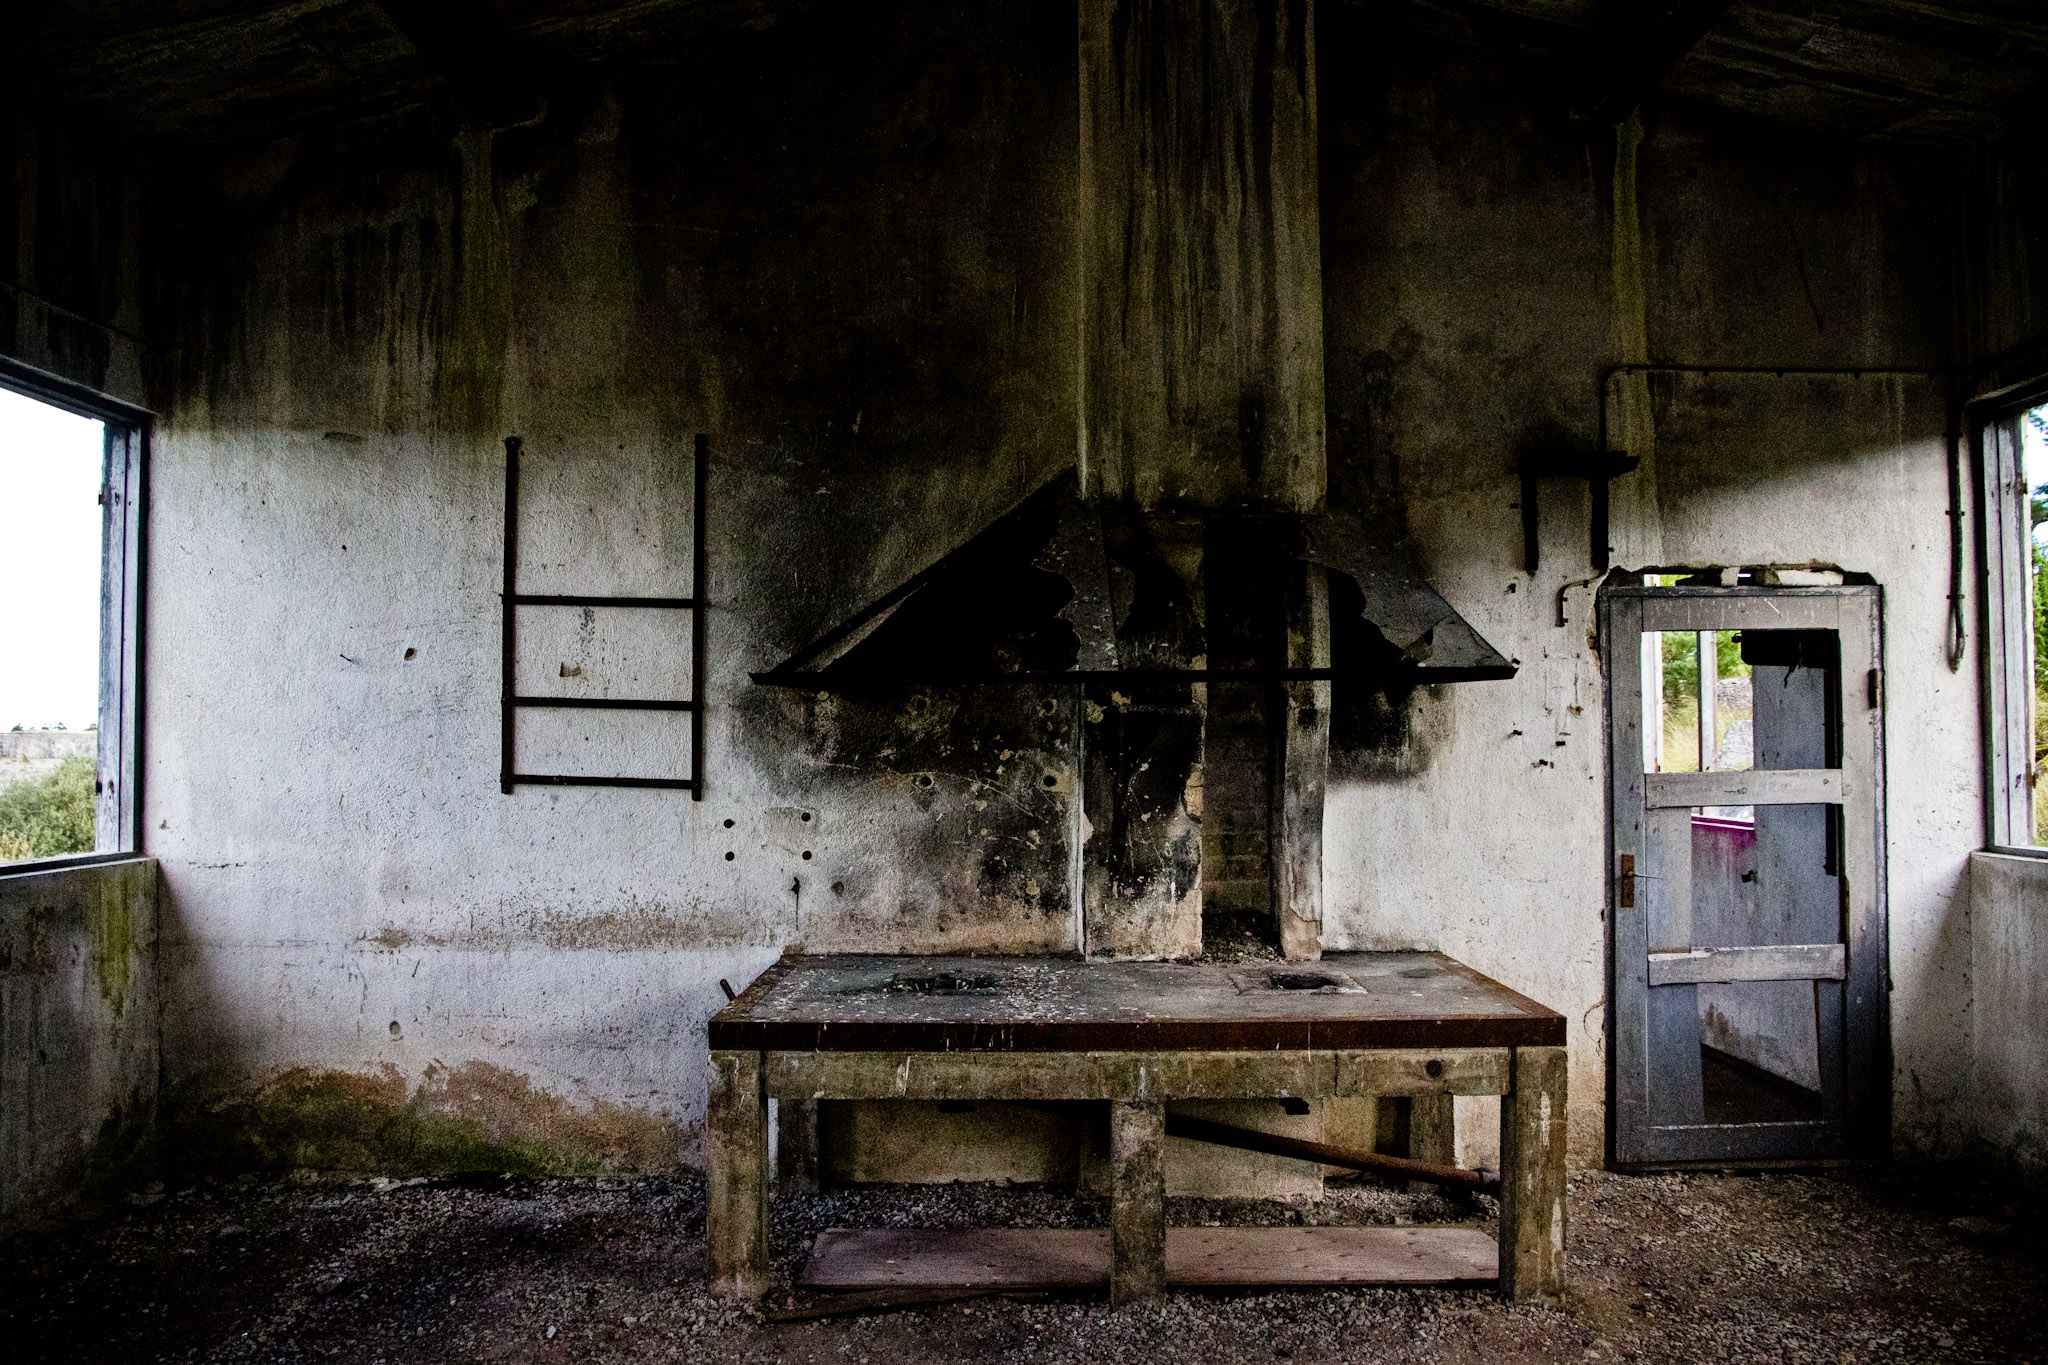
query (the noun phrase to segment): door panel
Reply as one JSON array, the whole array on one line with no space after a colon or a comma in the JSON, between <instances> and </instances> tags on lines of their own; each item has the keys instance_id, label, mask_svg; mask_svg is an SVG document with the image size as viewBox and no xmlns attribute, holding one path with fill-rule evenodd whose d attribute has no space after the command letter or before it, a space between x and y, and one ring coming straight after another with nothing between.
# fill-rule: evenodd
<instances>
[{"instance_id":1,"label":"door panel","mask_svg":"<svg viewBox=\"0 0 2048 1365\"><path fill-rule=\"evenodd\" d=\"M1881 1150L1887 1122L1883 1018L1882 735L1878 589L1846 588L1620 588L1602 594L1601 621L1609 682L1611 840L1611 1121L1614 1158L1619 1164L1833 1157ZM1719 663L1732 643L1741 663ZM1667 655L1663 634L1682 632ZM1698 732L1684 735L1688 707Z\"/></svg>"}]
</instances>

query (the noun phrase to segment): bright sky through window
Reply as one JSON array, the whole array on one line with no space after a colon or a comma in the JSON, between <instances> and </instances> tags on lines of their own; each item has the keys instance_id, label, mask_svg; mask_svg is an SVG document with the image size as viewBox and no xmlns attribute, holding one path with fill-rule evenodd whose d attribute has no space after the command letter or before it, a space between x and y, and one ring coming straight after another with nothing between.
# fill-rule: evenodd
<instances>
[{"instance_id":1,"label":"bright sky through window","mask_svg":"<svg viewBox=\"0 0 2048 1365\"><path fill-rule=\"evenodd\" d=\"M98 502L104 461L103 425L0 388L0 730L65 727L76 731L96 724L98 708L102 523Z\"/></svg>"},{"instance_id":2,"label":"bright sky through window","mask_svg":"<svg viewBox=\"0 0 2048 1365\"><path fill-rule=\"evenodd\" d=\"M2021 466L2028 487L2037 498L2048 497L2043 485L2048 485L2048 404L2027 411L2020 418L2021 452ZM2033 527L2033 534L2037 545L2048 547L2048 521Z\"/></svg>"}]
</instances>

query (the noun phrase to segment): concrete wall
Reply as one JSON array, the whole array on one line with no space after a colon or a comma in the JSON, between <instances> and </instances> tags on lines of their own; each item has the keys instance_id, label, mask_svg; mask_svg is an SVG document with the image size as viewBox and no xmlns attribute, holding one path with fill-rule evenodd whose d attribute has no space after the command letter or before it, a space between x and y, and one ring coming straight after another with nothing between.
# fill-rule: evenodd
<instances>
[{"instance_id":1,"label":"concrete wall","mask_svg":"<svg viewBox=\"0 0 2048 1365\"><path fill-rule=\"evenodd\" d=\"M158 1091L157 869L152 859L138 858L61 870L0 870L0 1225L129 1177L150 1151Z\"/></svg>"},{"instance_id":2,"label":"concrete wall","mask_svg":"<svg viewBox=\"0 0 2048 1365\"><path fill-rule=\"evenodd\" d=\"M1063 950L1071 941L1068 710L1000 693L821 702L753 687L744 678L980 523L1072 456L1071 35L1057 11L936 22L928 38L809 24L712 44L678 70L626 80L495 139L421 126L279 147L222 175L232 293L188 345L158 443L150 817L170 896L169 1058L179 1083L389 1064L408 1078L474 1058L571 1100L639 1105L689 1130L700 1105L699 1038L722 975L741 982L781 948ZM1846 363L1946 358L1946 301L1924 262L1945 260L1938 161L1665 114L1636 154L1536 121L1512 74L1458 48L1375 33L1338 14L1324 27L1324 222L1333 486L1405 523L1432 578L1523 670L1516 682L1452 688L1415 700L1411 742L1372 778L1336 786L1325 823L1332 946L1436 945L1566 1012L1573 1022L1577 1153L1601 1150L1601 685L1583 586L1554 625L1559 587L1585 575L1583 491L1546 488L1544 572L1520 574L1515 454L1548 432L1591 443L1600 365L1631 353L1707 361ZM1617 398L1617 440L1652 457L1615 491L1621 564L1834 563L1889 585L1894 704L1930 719L1898 738L1898 771L1944 775L1902 790L1892 868L1902 1139L1932 1143L1968 1049L1956 923L1975 810L1973 686L1942 663L1945 483L1933 386L1873 380L1675 383ZM703 803L638 792L495 790L499 436L518 431L562 484L528 501L530 591L648 590L686 563L678 453L697 428L713 432L710 789ZM592 726L568 738L671 772L688 760L679 740Z\"/></svg>"},{"instance_id":3,"label":"concrete wall","mask_svg":"<svg viewBox=\"0 0 2048 1365\"><path fill-rule=\"evenodd\" d=\"M1992 1154L2018 1166L2031 1183L2048 1183L2048 859L1978 852L1971 859L1971 982L1974 1005L1971 1080L1975 1136Z\"/></svg>"},{"instance_id":4,"label":"concrete wall","mask_svg":"<svg viewBox=\"0 0 2048 1365\"><path fill-rule=\"evenodd\" d=\"M97 751L97 732L38 731L0 731L0 789L15 782L42 776L57 769L68 756L94 757Z\"/></svg>"},{"instance_id":5,"label":"concrete wall","mask_svg":"<svg viewBox=\"0 0 2048 1365\"><path fill-rule=\"evenodd\" d=\"M0 1223L15 1220L127 1179L149 1156L158 1095L160 1000L157 964L157 867L140 858L65 870L0 867ZM140 162L28 94L23 81L0 109L0 306L0 354L135 403L143 398L144 194ZM65 751L94 752L95 735L0 734L0 783L53 766Z\"/></svg>"},{"instance_id":6,"label":"concrete wall","mask_svg":"<svg viewBox=\"0 0 2048 1365\"><path fill-rule=\"evenodd\" d=\"M1334 947L1435 946L1567 1013L1572 1025L1573 1151L1589 1158L1602 1146L1605 819L1603 682L1594 642L1585 487L1549 480L1541 488L1542 569L1522 573L1517 453L1530 442L1596 443L1601 366L1626 359L1732 364L1942 363L1949 351L1940 160L1651 107L1636 155L1540 120L1542 86L1507 62L1420 40L1385 41L1361 22L1328 18L1322 52L1351 78L1325 81L1324 225L1333 488L1404 518L1432 581L1522 670L1513 681L1445 688L1416 699L1406 744L1378 757L1362 780L1333 784L1326 820L1326 921ZM1823 563L1870 575L1885 588L1891 716L1914 718L1890 729L1890 864L1898 1139L1911 1150L1938 1147L1967 1066L1965 862L1979 838L1975 658L1952 673L1943 661L1947 534L1942 390L1925 380L1687 377L1611 396L1612 444L1644 457L1643 468L1614 482L1614 563L1625 568Z\"/></svg>"},{"instance_id":7,"label":"concrete wall","mask_svg":"<svg viewBox=\"0 0 2048 1365\"><path fill-rule=\"evenodd\" d=\"M685 1158L702 1109L705 1018L784 948L1065 950L1075 941L1069 890L1072 705L1004 688L867 702L755 688L746 678L940 553L1072 460L1073 33L1070 10L1025 4L970 18L934 7L879 28L852 14L723 38L607 88L558 96L544 125L483 136L428 122L285 144L217 169L218 304L193 311L164 394L155 461L147 830L166 871L167 1072L179 1096L211 1094L302 1067L400 1075L413 1098L437 1066L483 1065L583 1111L607 1102L658 1118L670 1135L635 1160ZM706 799L650 791L497 787L502 436L526 437L522 591L620 593L688 590L690 434L711 432ZM685 775L688 731L663 717L522 717L523 766ZM612 636L536 612L527 617L532 688L688 686L617 641L688 630L680 615ZM527 1116L487 1095L468 1116L517 1129Z\"/></svg>"},{"instance_id":8,"label":"concrete wall","mask_svg":"<svg viewBox=\"0 0 2048 1365\"><path fill-rule=\"evenodd\" d=\"M97 731L22 730L18 731L0 731L0 762L57 761L72 755L92 757L97 752Z\"/></svg>"},{"instance_id":9,"label":"concrete wall","mask_svg":"<svg viewBox=\"0 0 2048 1365\"><path fill-rule=\"evenodd\" d=\"M145 196L144 159L109 144L51 100L34 97L35 74L14 70L18 58L4 57L15 96L0 104L0 154L10 173L0 174L0 348L9 358L133 402L140 401L146 384L142 343L146 224L152 204L167 207L171 196Z\"/></svg>"},{"instance_id":10,"label":"concrete wall","mask_svg":"<svg viewBox=\"0 0 2048 1365\"><path fill-rule=\"evenodd\" d=\"M688 1156L702 1104L704 1018L781 949L1062 951L1074 941L1072 703L997 689L822 700L753 686L746 677L944 551L1074 459L1076 82L1072 7L1037 3L970 15L914 5L886 24L858 7L713 40L613 84L558 94L540 125L486 135L434 116L293 139L192 165L144 268L114 271L96 317L147 313L155 409L145 831L164 872L166 1078L194 1103L268 1084L278 1113L340 1075L357 1102L451 1116L495 1142L577 1129L575 1162L649 1164ZM1402 526L1433 581L1522 671L1515 681L1437 689L1397 706L1394 733L1340 760L1325 817L1325 930L1331 947L1438 946L1568 1014L1573 1032L1574 1156L1598 1159L1602 1127L1604 747L1581 486L1545 483L1542 571L1522 573L1516 456L1528 441L1594 441L1600 367L1619 359L1804 364L1945 363L1954 351L1951 158L1788 133L1658 105L1621 140L1543 121L1546 92L1513 64L1325 6L1320 36L1326 379L1331 496ZM1893 727L1890 854L1898 1138L1907 1151L1951 1151L1970 1052L1965 857L1978 840L1974 655L1949 671L1941 395L1932 384L1865 379L1664 379L1615 389L1612 435L1646 463L1614 486L1618 565L1829 564L1884 584ZM529 441L525 591L680 591L688 562L688 436L712 432L707 794L496 787L501 437ZM533 626L535 684L625 688L659 665L601 622ZM680 733L606 720L556 733L571 755L673 774L690 758ZM122 393L119 338L68 371ZM17 333L16 355L54 355L42 334Z\"/></svg>"}]
</instances>

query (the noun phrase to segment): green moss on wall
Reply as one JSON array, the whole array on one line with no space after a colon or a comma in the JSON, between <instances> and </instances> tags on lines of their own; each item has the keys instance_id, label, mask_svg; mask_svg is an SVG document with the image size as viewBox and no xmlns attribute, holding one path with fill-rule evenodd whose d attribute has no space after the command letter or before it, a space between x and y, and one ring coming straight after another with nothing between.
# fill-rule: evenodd
<instances>
[{"instance_id":1,"label":"green moss on wall","mask_svg":"<svg viewBox=\"0 0 2048 1365\"><path fill-rule=\"evenodd\" d=\"M91 924L92 946L92 967L97 988L113 1019L118 1022L125 1013L131 991L131 957L135 944L132 915L133 891L125 878L119 881L107 880L101 887L98 907Z\"/></svg>"},{"instance_id":2,"label":"green moss on wall","mask_svg":"<svg viewBox=\"0 0 2048 1365\"><path fill-rule=\"evenodd\" d=\"M224 1100L181 1095L168 1106L167 1153L170 1165L184 1173L217 1175L309 1169L340 1173L434 1175L485 1172L525 1175L574 1175L672 1169L680 1159L680 1134L665 1117L602 1102L583 1109L533 1086L527 1079L480 1061L451 1070L435 1066L416 1088L392 1065L367 1074L294 1068L256 1091Z\"/></svg>"}]
</instances>

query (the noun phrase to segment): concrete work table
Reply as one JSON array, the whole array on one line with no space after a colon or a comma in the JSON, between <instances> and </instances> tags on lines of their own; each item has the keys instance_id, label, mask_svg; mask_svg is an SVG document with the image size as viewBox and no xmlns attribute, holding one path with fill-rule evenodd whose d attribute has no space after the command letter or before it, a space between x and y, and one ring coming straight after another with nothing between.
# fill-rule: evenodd
<instances>
[{"instance_id":1,"label":"concrete work table","mask_svg":"<svg viewBox=\"0 0 2048 1365\"><path fill-rule=\"evenodd\" d=\"M1327 954L1320 962L1223 964L906 956L785 956L709 1023L712 1068L706 1136L709 1248L714 1286L725 1295L756 1298L769 1288L767 1100L1107 1100L1110 1126L1111 1211L1109 1232L1066 1231L1047 1259L1086 1263L1091 1246L1105 1251L1111 1296L1117 1303L1157 1298L1169 1283L1463 1283L1493 1276L1514 1299L1554 1299L1564 1286L1565 1019L1439 953ZM1165 1104L1181 1100L1501 1094L1501 1211L1497 1262L1479 1267L1468 1228L1290 1229L1291 1257L1316 1261L1301 1234L1329 1234L1331 1250L1292 1279L1248 1236L1245 1248L1216 1247L1217 1229L1165 1229ZM1089 1278L1017 1278L1018 1247L975 1261L1004 1284L1084 1284ZM919 1283L895 1253L893 1283ZM927 1275L952 1275L935 1260Z\"/></svg>"}]
</instances>

